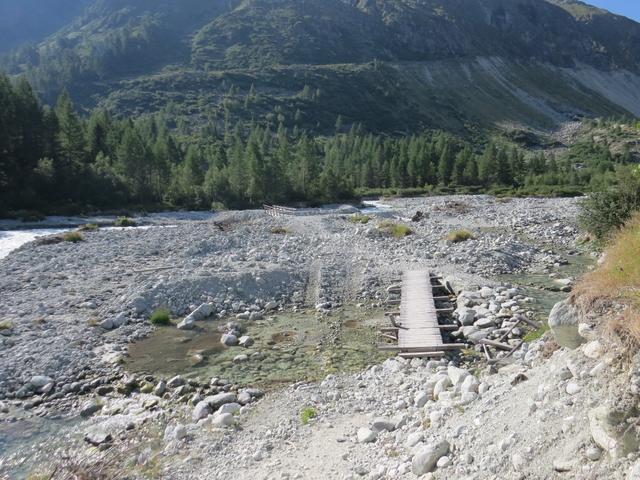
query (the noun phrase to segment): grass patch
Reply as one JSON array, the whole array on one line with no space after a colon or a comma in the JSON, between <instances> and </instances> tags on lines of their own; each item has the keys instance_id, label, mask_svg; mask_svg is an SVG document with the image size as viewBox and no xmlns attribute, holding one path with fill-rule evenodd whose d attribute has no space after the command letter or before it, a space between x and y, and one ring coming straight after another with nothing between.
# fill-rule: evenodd
<instances>
[{"instance_id":1,"label":"grass patch","mask_svg":"<svg viewBox=\"0 0 640 480\"><path fill-rule=\"evenodd\" d=\"M96 224L83 224L85 225L81 225L78 229L79 232L84 232L95 231L99 229L99 226Z\"/></svg>"},{"instance_id":2,"label":"grass patch","mask_svg":"<svg viewBox=\"0 0 640 480\"><path fill-rule=\"evenodd\" d=\"M13 328L13 323L9 320L4 321L0 322L0 331L5 330L9 330Z\"/></svg>"},{"instance_id":3,"label":"grass patch","mask_svg":"<svg viewBox=\"0 0 640 480\"><path fill-rule=\"evenodd\" d=\"M538 329L534 331L528 332L523 338L524 341L530 343L540 339L541 338L550 330L550 327L545 323L544 323L541 328Z\"/></svg>"},{"instance_id":4,"label":"grass patch","mask_svg":"<svg viewBox=\"0 0 640 480\"><path fill-rule=\"evenodd\" d=\"M380 223L378 227L379 230L396 238L403 238L412 234L413 234L413 230L409 226L402 224L395 223L390 221L385 221Z\"/></svg>"},{"instance_id":5,"label":"grass patch","mask_svg":"<svg viewBox=\"0 0 640 480\"><path fill-rule=\"evenodd\" d=\"M302 410L301 415L301 420L303 424L303 425L307 425L310 421L310 420L315 419L318 415L317 411L315 408L311 407L307 407Z\"/></svg>"},{"instance_id":6,"label":"grass patch","mask_svg":"<svg viewBox=\"0 0 640 480\"><path fill-rule=\"evenodd\" d=\"M114 223L115 227L132 227L136 226L136 223L132 218L128 217L118 217Z\"/></svg>"},{"instance_id":7,"label":"grass patch","mask_svg":"<svg viewBox=\"0 0 640 480\"><path fill-rule=\"evenodd\" d=\"M365 225L367 224L371 221L371 217L367 215L357 214L355 214L349 218L349 222L355 224L361 224Z\"/></svg>"},{"instance_id":8,"label":"grass patch","mask_svg":"<svg viewBox=\"0 0 640 480\"><path fill-rule=\"evenodd\" d=\"M63 240L66 242L76 243L81 242L85 240L83 235L79 232L68 232L63 235Z\"/></svg>"},{"instance_id":9,"label":"grass patch","mask_svg":"<svg viewBox=\"0 0 640 480\"><path fill-rule=\"evenodd\" d=\"M162 308L154 311L150 317L150 322L154 325L165 326L170 324L171 317L170 310Z\"/></svg>"},{"instance_id":10,"label":"grass patch","mask_svg":"<svg viewBox=\"0 0 640 480\"><path fill-rule=\"evenodd\" d=\"M292 233L293 233L292 230L289 229L284 227L274 227L271 229L271 233L273 234L284 235L288 235Z\"/></svg>"},{"instance_id":11,"label":"grass patch","mask_svg":"<svg viewBox=\"0 0 640 480\"><path fill-rule=\"evenodd\" d=\"M457 230L452 232L447 236L447 240L453 243L459 243L474 239L475 239L475 235L471 231L464 229L460 229L462 230Z\"/></svg>"},{"instance_id":12,"label":"grass patch","mask_svg":"<svg viewBox=\"0 0 640 480\"><path fill-rule=\"evenodd\" d=\"M477 351L473 349L461 349L461 353L463 356L467 356L469 357L478 359L479 358L483 358L484 356L482 353Z\"/></svg>"},{"instance_id":13,"label":"grass patch","mask_svg":"<svg viewBox=\"0 0 640 480\"><path fill-rule=\"evenodd\" d=\"M609 307L621 304L627 307L622 313L615 313L608 325L610 331L620 337L632 347L640 346L640 213L638 213L615 236L605 251L603 263L597 269L583 277L574 288L574 298L577 304L585 310L596 311L600 310L611 311Z\"/></svg>"}]
</instances>

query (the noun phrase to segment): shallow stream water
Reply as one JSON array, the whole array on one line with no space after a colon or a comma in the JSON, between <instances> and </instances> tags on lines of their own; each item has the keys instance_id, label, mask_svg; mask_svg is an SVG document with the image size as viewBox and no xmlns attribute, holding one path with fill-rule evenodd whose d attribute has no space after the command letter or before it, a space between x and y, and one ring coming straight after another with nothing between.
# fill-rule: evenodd
<instances>
[{"instance_id":1,"label":"shallow stream water","mask_svg":"<svg viewBox=\"0 0 640 480\"><path fill-rule=\"evenodd\" d=\"M555 278L551 278L549 272L513 274L498 275L493 279L499 282L518 286L524 291L526 295L534 299L535 303L532 306L540 321L546 321L550 312L555 304L567 298L570 293L561 291L562 284L557 281L559 279L571 278L572 279L578 278L595 265L595 261L593 257L585 254L567 256L568 263L554 270Z\"/></svg>"},{"instance_id":2,"label":"shallow stream water","mask_svg":"<svg viewBox=\"0 0 640 480\"><path fill-rule=\"evenodd\" d=\"M329 373L342 372L355 372L386 359L388 355L377 350L377 326L385 323L383 311L348 306L332 312L330 316L318 317L315 311L296 313L279 313L258 321L244 322L243 326L256 343L251 348L227 347L220 343L221 334L219 330L228 320L218 320L199 322L196 330L188 332L177 330L174 326L161 328L147 338L130 346L126 368L133 372L169 376L179 374L189 378L197 378L207 381L215 376L242 385L252 385L268 388L300 381L320 380ZM247 355L248 359L244 361L233 360L239 355Z\"/></svg>"}]
</instances>

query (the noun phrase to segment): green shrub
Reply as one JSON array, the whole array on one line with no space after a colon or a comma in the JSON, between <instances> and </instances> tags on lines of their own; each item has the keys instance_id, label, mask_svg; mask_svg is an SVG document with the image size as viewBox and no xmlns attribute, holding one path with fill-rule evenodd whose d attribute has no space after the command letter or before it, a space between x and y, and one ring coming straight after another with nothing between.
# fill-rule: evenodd
<instances>
[{"instance_id":1,"label":"green shrub","mask_svg":"<svg viewBox=\"0 0 640 480\"><path fill-rule=\"evenodd\" d=\"M271 229L271 233L273 234L284 235L288 235L292 233L293 232L289 229L284 227L274 227Z\"/></svg>"},{"instance_id":2,"label":"green shrub","mask_svg":"<svg viewBox=\"0 0 640 480\"><path fill-rule=\"evenodd\" d=\"M355 224L368 224L371 219L371 217L366 215L358 214L356 214L349 218L349 222Z\"/></svg>"},{"instance_id":3,"label":"green shrub","mask_svg":"<svg viewBox=\"0 0 640 480\"><path fill-rule=\"evenodd\" d=\"M618 185L614 188L593 194L581 204L580 222L584 228L599 239L604 239L621 227L632 217L635 212L640 211L640 167L630 168L621 168L618 173Z\"/></svg>"},{"instance_id":4,"label":"green shrub","mask_svg":"<svg viewBox=\"0 0 640 480\"><path fill-rule=\"evenodd\" d=\"M117 227L132 227L136 226L136 222L134 220L129 217L118 217L114 224Z\"/></svg>"},{"instance_id":5,"label":"green shrub","mask_svg":"<svg viewBox=\"0 0 640 480\"><path fill-rule=\"evenodd\" d=\"M457 230L452 232L447 236L447 240L454 243L459 243L467 241L475 238L474 234L470 231L465 229L460 229L462 230Z\"/></svg>"},{"instance_id":6,"label":"green shrub","mask_svg":"<svg viewBox=\"0 0 640 480\"><path fill-rule=\"evenodd\" d=\"M543 324L543 326L539 329L530 332L526 334L523 338L524 341L529 343L537 340L543 337L550 329L550 328L547 324Z\"/></svg>"},{"instance_id":7,"label":"green shrub","mask_svg":"<svg viewBox=\"0 0 640 480\"><path fill-rule=\"evenodd\" d=\"M81 225L78 229L78 231L83 232L91 231L95 231L99 229L99 226L96 224L83 224L85 225Z\"/></svg>"},{"instance_id":8,"label":"green shrub","mask_svg":"<svg viewBox=\"0 0 640 480\"><path fill-rule=\"evenodd\" d=\"M150 317L150 322L154 325L170 325L171 315L169 310L161 308L154 311Z\"/></svg>"},{"instance_id":9,"label":"green shrub","mask_svg":"<svg viewBox=\"0 0 640 480\"><path fill-rule=\"evenodd\" d=\"M312 419L316 418L318 414L316 409L311 407L307 407L302 410L301 415L301 420L303 424L303 425L307 425L310 421Z\"/></svg>"},{"instance_id":10,"label":"green shrub","mask_svg":"<svg viewBox=\"0 0 640 480\"><path fill-rule=\"evenodd\" d=\"M64 234L63 235L63 240L66 242L76 243L81 242L85 240L83 236L80 232L68 232Z\"/></svg>"},{"instance_id":11,"label":"green shrub","mask_svg":"<svg viewBox=\"0 0 640 480\"><path fill-rule=\"evenodd\" d=\"M9 320L5 320L7 321L1 321L0 324L0 330L9 330L13 328L13 325L11 321Z\"/></svg>"},{"instance_id":12,"label":"green shrub","mask_svg":"<svg viewBox=\"0 0 640 480\"><path fill-rule=\"evenodd\" d=\"M380 223L378 227L381 231L385 233L393 236L397 238L403 238L409 235L413 234L413 230L408 226L403 224L399 224L391 221L385 221Z\"/></svg>"}]
</instances>

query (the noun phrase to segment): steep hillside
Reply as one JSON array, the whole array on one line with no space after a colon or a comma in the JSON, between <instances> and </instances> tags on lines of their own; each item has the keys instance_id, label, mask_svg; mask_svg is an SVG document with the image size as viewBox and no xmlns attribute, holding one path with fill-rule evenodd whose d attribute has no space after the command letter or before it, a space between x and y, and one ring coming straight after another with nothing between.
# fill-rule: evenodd
<instances>
[{"instance_id":1,"label":"steep hillside","mask_svg":"<svg viewBox=\"0 0 640 480\"><path fill-rule=\"evenodd\" d=\"M50 35L66 25L79 15L86 6L90 4L91 0L22 0L18 1L12 0L0 0L0 53L6 52L25 43L40 42Z\"/></svg>"},{"instance_id":2,"label":"steep hillside","mask_svg":"<svg viewBox=\"0 0 640 480\"><path fill-rule=\"evenodd\" d=\"M548 128L575 116L640 115L640 24L578 2L566 0L321 0L172 0L96 0L84 15L32 49L12 54L3 63L14 74L25 70L46 102L52 102L65 86L85 108L100 104L118 113L150 114L167 108L190 125L200 125L204 119L279 119L287 124L323 131L332 130L338 116L377 131L414 131L422 128L439 127L461 131L476 127L521 126ZM247 100L250 90L258 93Z\"/></svg>"}]
</instances>

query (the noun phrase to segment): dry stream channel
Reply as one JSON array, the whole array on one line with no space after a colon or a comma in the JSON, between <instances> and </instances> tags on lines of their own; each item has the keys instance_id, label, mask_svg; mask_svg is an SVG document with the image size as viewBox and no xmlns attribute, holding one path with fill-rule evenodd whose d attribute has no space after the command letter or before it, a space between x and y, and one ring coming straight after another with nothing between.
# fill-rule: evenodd
<instances>
[{"instance_id":1,"label":"dry stream channel","mask_svg":"<svg viewBox=\"0 0 640 480\"><path fill-rule=\"evenodd\" d=\"M130 344L124 366L127 371L139 375L152 375L156 378L169 378L176 375L204 382L216 377L241 386L257 387L267 391L302 381L318 381L331 373L350 373L364 370L368 366L382 362L390 355L377 350L379 327L387 324L382 308L367 304L347 304L322 315L312 307L305 310L272 312L259 320L239 321L234 318L214 319L198 322L195 330L185 331L175 329L179 319L173 319L171 325L157 328L151 335L140 341ZM59 433L61 442L78 440L82 428L68 428L82 423L80 418L61 415L17 417L15 422L0 422L0 473L3 469L4 457L26 455L33 446ZM531 307L540 320L545 320L553 305L567 296L558 279L577 277L593 265L593 259L586 254L566 255L568 263L553 270L553 279L548 270L537 273L499 275L493 278L496 282L520 287L533 301ZM17 232L0 232L0 259L22 243L43 234L57 233L63 230L36 229ZM227 322L237 322L255 342L250 348L226 347L220 340ZM28 473L27 461L22 472Z\"/></svg>"}]
</instances>

